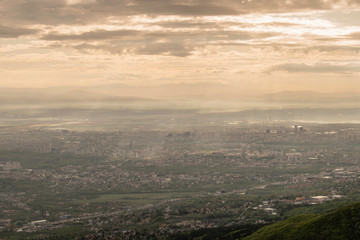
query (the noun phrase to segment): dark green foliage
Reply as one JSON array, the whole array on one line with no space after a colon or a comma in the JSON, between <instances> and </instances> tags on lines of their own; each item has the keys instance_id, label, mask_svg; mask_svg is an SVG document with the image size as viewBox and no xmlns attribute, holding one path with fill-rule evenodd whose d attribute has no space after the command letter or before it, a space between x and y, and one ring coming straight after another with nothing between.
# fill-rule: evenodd
<instances>
[{"instance_id":1,"label":"dark green foliage","mask_svg":"<svg viewBox=\"0 0 360 240\"><path fill-rule=\"evenodd\" d=\"M246 224L246 225L227 227L222 227L210 229L201 229L187 233L176 234L176 235L169 237L169 239L174 240L185 240L198 239L205 240L228 239L240 239L253 233L263 225L254 225Z\"/></svg>"},{"instance_id":2,"label":"dark green foliage","mask_svg":"<svg viewBox=\"0 0 360 240\"><path fill-rule=\"evenodd\" d=\"M37 153L31 152L9 151L0 151L0 162L20 162L23 168L28 169L26 168L33 169L52 169L66 166L70 165L79 166L90 166L93 164L98 163L101 159L100 157L89 155L84 155L68 153L59 154L57 153Z\"/></svg>"},{"instance_id":3,"label":"dark green foliage","mask_svg":"<svg viewBox=\"0 0 360 240\"><path fill-rule=\"evenodd\" d=\"M284 221L280 222L264 227L245 239L250 240L260 239L263 240L315 240L313 239L322 240L353 240L360 239L360 202L331 212L326 214L318 215L306 215L296 216Z\"/></svg>"},{"instance_id":4,"label":"dark green foliage","mask_svg":"<svg viewBox=\"0 0 360 240\"><path fill-rule=\"evenodd\" d=\"M17 240L60 240L85 239L84 237L89 232L83 230L82 225L76 224L72 224L74 225L67 225L62 228L49 230L45 230L37 232L26 233L26 232L19 233L16 235L14 235L10 232L2 232L0 235L0 239Z\"/></svg>"},{"instance_id":5,"label":"dark green foliage","mask_svg":"<svg viewBox=\"0 0 360 240\"><path fill-rule=\"evenodd\" d=\"M32 181L21 179L23 180L15 180L11 179L1 178L0 181L0 186L3 192L9 192L13 191L20 192L29 192L31 193L40 192L48 188L49 184L50 183L42 181L36 180L30 180Z\"/></svg>"}]
</instances>

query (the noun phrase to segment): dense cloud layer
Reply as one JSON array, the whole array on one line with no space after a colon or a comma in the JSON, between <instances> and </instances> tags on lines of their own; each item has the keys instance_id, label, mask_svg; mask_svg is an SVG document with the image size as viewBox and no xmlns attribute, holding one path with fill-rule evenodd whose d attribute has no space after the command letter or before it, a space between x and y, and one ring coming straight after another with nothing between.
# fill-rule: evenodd
<instances>
[{"instance_id":1,"label":"dense cloud layer","mask_svg":"<svg viewBox=\"0 0 360 240\"><path fill-rule=\"evenodd\" d=\"M359 0L150 0L0 0L0 63L3 67L0 71L1 84L12 85L15 79L30 85L34 82L40 84L54 83L58 86L65 84L89 84L116 83L160 85L174 81L178 83L210 82L236 84L245 90L248 86L261 87L256 81L270 77L274 81L278 81L279 88L289 87L288 80L274 80L295 76L302 79L304 75L331 76L333 80L343 76L349 79L358 79L359 72L360 40L360 28L359 24L360 4ZM22 70L18 71L20 65Z\"/></svg>"},{"instance_id":2,"label":"dense cloud layer","mask_svg":"<svg viewBox=\"0 0 360 240\"><path fill-rule=\"evenodd\" d=\"M360 72L360 65L346 64L344 65L324 63L318 63L311 65L307 64L289 63L285 63L287 64L282 64L272 67L271 71L285 71L295 73L301 72L318 73L341 73L339 74L354 72Z\"/></svg>"},{"instance_id":3,"label":"dense cloud layer","mask_svg":"<svg viewBox=\"0 0 360 240\"><path fill-rule=\"evenodd\" d=\"M30 35L34 34L38 32L38 30L34 29L15 28L5 26L1 26L0 24L0 38L15 38L26 35Z\"/></svg>"},{"instance_id":4,"label":"dense cloud layer","mask_svg":"<svg viewBox=\"0 0 360 240\"><path fill-rule=\"evenodd\" d=\"M232 15L251 14L249 13L287 12L305 10L318 10L331 9L345 7L360 7L360 2L356 0L240 0L189 0L185 1L173 0L73 0L2 0L0 8L0 21L6 24L44 24L48 25L71 24L86 24L100 22L109 17L122 17L138 15L147 15L151 16L162 15L195 16L211 16Z\"/></svg>"}]
</instances>

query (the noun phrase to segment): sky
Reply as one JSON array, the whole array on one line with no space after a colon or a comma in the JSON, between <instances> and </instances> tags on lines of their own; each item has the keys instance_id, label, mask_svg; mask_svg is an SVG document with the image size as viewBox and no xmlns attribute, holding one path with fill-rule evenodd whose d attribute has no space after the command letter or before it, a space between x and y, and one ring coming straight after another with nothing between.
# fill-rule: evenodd
<instances>
[{"instance_id":1,"label":"sky","mask_svg":"<svg viewBox=\"0 0 360 240\"><path fill-rule=\"evenodd\" d=\"M308 91L322 93L360 93L360 0L180 0L0 0L0 88L20 88L24 89L39 88L50 89L63 88L86 89L109 91L120 96L131 96L138 89L152 89L147 97L156 97L166 91L170 96L180 89L184 95L199 96L206 92L214 97L222 95L241 96L253 96L288 91Z\"/></svg>"}]
</instances>

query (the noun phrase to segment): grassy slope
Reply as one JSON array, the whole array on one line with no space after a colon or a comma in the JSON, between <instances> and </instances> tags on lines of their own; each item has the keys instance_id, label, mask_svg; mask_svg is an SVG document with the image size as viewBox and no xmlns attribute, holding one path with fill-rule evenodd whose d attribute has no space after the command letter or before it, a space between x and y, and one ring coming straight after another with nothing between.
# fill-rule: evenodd
<instances>
[{"instance_id":1,"label":"grassy slope","mask_svg":"<svg viewBox=\"0 0 360 240\"><path fill-rule=\"evenodd\" d=\"M302 215L293 217L288 219L262 228L253 234L245 238L244 240L300 240L336 240L347 239L351 240L360 239L360 202L352 205L344 207L328 213L320 215Z\"/></svg>"}]
</instances>

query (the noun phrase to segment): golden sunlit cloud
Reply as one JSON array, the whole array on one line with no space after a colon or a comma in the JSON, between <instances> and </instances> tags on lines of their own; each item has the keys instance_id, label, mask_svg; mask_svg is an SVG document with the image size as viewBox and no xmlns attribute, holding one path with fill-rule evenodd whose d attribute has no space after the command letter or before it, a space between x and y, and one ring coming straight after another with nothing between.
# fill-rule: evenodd
<instances>
[{"instance_id":1,"label":"golden sunlit cloud","mask_svg":"<svg viewBox=\"0 0 360 240\"><path fill-rule=\"evenodd\" d=\"M0 51L1 77L0 87L23 87L28 88L109 86L114 92L122 86L147 87L156 87L182 83L206 86L216 94L221 92L236 97L237 94L254 94L286 90L333 91L351 91L360 92L357 83L360 73L359 22L360 4L356 1L348 0L284 1L280 0L262 1L174 1L151 1L129 0L124 1L94 0L56 0L52 1L38 0L29 1L3 0L0 9ZM195 87L192 95L201 95L201 87ZM161 95L158 90L148 94L155 98ZM350 84L348 88L344 87L344 82ZM291 81L300 81L295 86ZM141 94L135 91L128 94ZM316 84L307 84L316 80ZM221 90L217 84L221 84Z\"/></svg>"}]
</instances>

